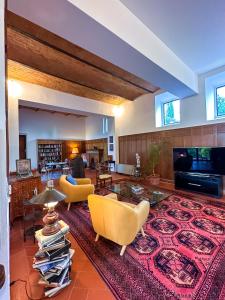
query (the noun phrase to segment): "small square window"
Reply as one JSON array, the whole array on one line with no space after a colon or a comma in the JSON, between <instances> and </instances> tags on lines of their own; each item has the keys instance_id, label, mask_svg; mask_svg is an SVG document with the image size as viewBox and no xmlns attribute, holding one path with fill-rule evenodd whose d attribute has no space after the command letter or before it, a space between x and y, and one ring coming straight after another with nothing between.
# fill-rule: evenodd
<instances>
[{"instance_id":1,"label":"small square window","mask_svg":"<svg viewBox=\"0 0 225 300\"><path fill-rule=\"evenodd\" d=\"M215 98L216 110L216 116L219 117L225 116L225 86L221 86L221 87L216 88L216 94L215 92L216 96Z\"/></svg>"},{"instance_id":2,"label":"small square window","mask_svg":"<svg viewBox=\"0 0 225 300\"><path fill-rule=\"evenodd\" d=\"M163 107L162 111L163 115L163 121L164 125L166 125L175 124L180 122L180 100L175 100L171 101L163 103Z\"/></svg>"}]
</instances>

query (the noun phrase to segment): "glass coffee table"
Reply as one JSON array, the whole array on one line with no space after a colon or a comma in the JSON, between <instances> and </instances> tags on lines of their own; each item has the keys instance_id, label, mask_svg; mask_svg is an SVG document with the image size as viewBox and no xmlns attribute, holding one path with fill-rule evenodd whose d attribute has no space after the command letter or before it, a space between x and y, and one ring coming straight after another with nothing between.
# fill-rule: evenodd
<instances>
[{"instance_id":1,"label":"glass coffee table","mask_svg":"<svg viewBox=\"0 0 225 300\"><path fill-rule=\"evenodd\" d=\"M149 201L151 207L154 206L171 195L173 193L160 188L156 186L150 186L134 183L136 182L127 181L123 181L118 183L113 183L112 185L108 186L107 187L108 190L119 195L119 196L130 199L136 202L139 202L143 200Z\"/></svg>"}]
</instances>

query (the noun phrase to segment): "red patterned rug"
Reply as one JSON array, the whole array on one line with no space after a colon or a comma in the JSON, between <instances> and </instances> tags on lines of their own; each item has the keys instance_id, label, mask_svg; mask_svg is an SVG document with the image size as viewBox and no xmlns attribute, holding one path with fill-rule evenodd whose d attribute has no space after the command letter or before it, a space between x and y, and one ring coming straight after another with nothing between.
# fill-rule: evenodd
<instances>
[{"instance_id":1,"label":"red patterned rug","mask_svg":"<svg viewBox=\"0 0 225 300\"><path fill-rule=\"evenodd\" d=\"M84 202L73 204L69 213L62 204L58 209L60 215L70 226L72 234L111 289L117 299L138 299L161 300L166 299L225 300L225 203L218 200L203 200L202 196L192 198L175 193L150 210L147 222L144 227L146 238L139 234L131 245L127 249L123 257L119 255L120 247L116 244L101 237L96 244L94 240L95 236L91 223L87 203ZM104 194L110 193L104 189L99 193Z\"/></svg>"}]
</instances>

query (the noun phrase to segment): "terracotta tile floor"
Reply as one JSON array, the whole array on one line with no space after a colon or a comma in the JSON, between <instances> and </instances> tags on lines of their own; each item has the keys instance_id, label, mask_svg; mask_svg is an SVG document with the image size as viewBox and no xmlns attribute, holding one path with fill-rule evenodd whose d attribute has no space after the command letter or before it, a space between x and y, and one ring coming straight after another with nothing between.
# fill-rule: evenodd
<instances>
[{"instance_id":1,"label":"terracotta tile floor","mask_svg":"<svg viewBox=\"0 0 225 300\"><path fill-rule=\"evenodd\" d=\"M75 251L71 273L72 283L60 293L56 296L50 299L62 299L69 300L75 299L80 300L103 299L115 299L111 292L91 263L87 257L78 245L74 238L70 234L69 236L72 246L71 246ZM27 241L23 243L23 238L22 221L16 220L11 231L11 249L10 264L11 272L10 276L12 281L17 279L28 280L28 294L33 298L41 298L43 289L37 284L38 278L38 272L32 269L32 258L38 248L37 243L33 244L33 239L28 237ZM17 282L11 286L11 300L28 300L25 290L25 283L21 282Z\"/></svg>"},{"instance_id":2,"label":"terracotta tile floor","mask_svg":"<svg viewBox=\"0 0 225 300\"><path fill-rule=\"evenodd\" d=\"M110 300L115 299L113 295L109 289L85 254L81 249L74 238L70 234L69 238L73 249L75 249L75 254L73 260L71 275L72 283L60 293L56 296L51 298L57 300L61 299L66 300L92 300L99 299ZM11 282L18 279L28 281L27 288L30 297L36 299L41 299L43 289L37 284L38 278L38 272L32 269L33 256L38 248L37 243L34 244L33 239L28 237L26 242L23 242L23 234L22 221L19 219L15 221L11 230L10 243L10 280ZM17 282L11 286L11 300L28 300L25 289L25 282ZM95 171L86 170L86 177L92 178L92 182L95 183ZM118 174L113 173L113 179L125 177ZM55 185L57 188L57 181L55 181Z\"/></svg>"}]
</instances>

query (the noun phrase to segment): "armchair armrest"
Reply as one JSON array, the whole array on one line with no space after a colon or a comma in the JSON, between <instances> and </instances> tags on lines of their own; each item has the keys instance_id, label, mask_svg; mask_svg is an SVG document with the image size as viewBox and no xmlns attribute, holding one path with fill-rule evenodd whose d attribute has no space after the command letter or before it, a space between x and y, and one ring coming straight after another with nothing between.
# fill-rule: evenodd
<instances>
[{"instance_id":1,"label":"armchair armrest","mask_svg":"<svg viewBox=\"0 0 225 300\"><path fill-rule=\"evenodd\" d=\"M94 194L94 189L95 189L93 184L84 184L82 185L71 185L69 189L68 188L66 195L67 193L67 199L66 197L65 202L73 202L87 200L88 195L90 194Z\"/></svg>"},{"instance_id":2,"label":"armchair armrest","mask_svg":"<svg viewBox=\"0 0 225 300\"><path fill-rule=\"evenodd\" d=\"M78 184L78 185L91 184L91 179L89 178L76 178L76 180Z\"/></svg>"},{"instance_id":3,"label":"armchair armrest","mask_svg":"<svg viewBox=\"0 0 225 300\"><path fill-rule=\"evenodd\" d=\"M148 201L143 200L143 201L140 202L134 209L135 213L137 214L138 220L139 228L141 228L147 219L148 215L149 215L150 205Z\"/></svg>"}]
</instances>

